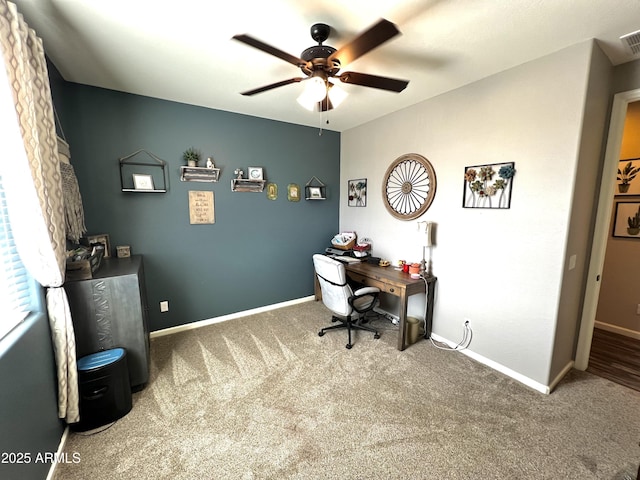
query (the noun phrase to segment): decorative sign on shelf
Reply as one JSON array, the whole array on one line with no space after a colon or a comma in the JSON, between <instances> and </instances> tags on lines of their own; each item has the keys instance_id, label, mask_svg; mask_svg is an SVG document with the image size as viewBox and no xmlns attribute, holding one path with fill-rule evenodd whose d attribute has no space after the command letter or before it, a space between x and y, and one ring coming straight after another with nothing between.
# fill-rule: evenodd
<instances>
[{"instance_id":1,"label":"decorative sign on shelf","mask_svg":"<svg viewBox=\"0 0 640 480\"><path fill-rule=\"evenodd\" d=\"M189 206L190 224L215 224L214 207L214 200L213 191L189 191Z\"/></svg>"}]
</instances>

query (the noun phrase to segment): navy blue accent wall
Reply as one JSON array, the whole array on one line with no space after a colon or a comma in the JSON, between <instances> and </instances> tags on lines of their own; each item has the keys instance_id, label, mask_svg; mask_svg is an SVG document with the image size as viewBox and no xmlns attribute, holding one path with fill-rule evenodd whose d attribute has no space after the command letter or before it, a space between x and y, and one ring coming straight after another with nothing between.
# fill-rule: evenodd
<instances>
[{"instance_id":1,"label":"navy blue accent wall","mask_svg":"<svg viewBox=\"0 0 640 480\"><path fill-rule=\"evenodd\" d=\"M45 479L52 463L43 463L46 454L55 453L59 445L64 427L57 415L57 391L55 379L55 363L51 343L50 331L47 318L44 314L34 314L0 341L0 381L3 386L0 390L0 453L19 455L14 457L6 456L0 464L0 478L9 480L32 479Z\"/></svg>"},{"instance_id":2,"label":"navy blue accent wall","mask_svg":"<svg viewBox=\"0 0 640 480\"><path fill-rule=\"evenodd\" d=\"M54 96L80 186L89 234L109 234L113 250L118 245L130 245L133 254L143 254L150 311L150 327L152 331L308 296L313 293L312 254L324 250L338 228L339 202L340 133L307 127L69 83ZM123 193L120 187L119 158L143 148L166 161L169 180L167 193ZM204 159L210 155L221 170L219 183L180 182L181 153L191 145L201 151ZM230 183L236 168L243 168L246 176L248 166L263 166L266 179L278 185L278 199L271 200L263 193L232 192ZM215 225L189 225L189 190L214 191ZM287 187L291 182L300 185L304 198L304 187L314 175L327 185L327 200L291 202L287 200ZM169 300L169 312L160 313L159 301ZM135 159L150 159L144 153ZM299 108L292 97L291 108Z\"/></svg>"}]
</instances>

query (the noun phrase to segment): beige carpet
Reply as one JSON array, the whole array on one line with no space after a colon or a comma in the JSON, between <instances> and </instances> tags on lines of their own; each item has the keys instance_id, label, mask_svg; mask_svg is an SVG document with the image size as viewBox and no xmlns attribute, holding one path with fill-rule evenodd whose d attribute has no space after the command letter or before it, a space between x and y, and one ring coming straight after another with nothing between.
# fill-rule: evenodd
<instances>
[{"instance_id":1,"label":"beige carpet","mask_svg":"<svg viewBox=\"0 0 640 480\"><path fill-rule=\"evenodd\" d=\"M329 313L320 302L310 302L155 339L151 343L152 377L147 389L135 394L133 411L108 429L90 436L71 433L64 451L79 454L80 463L59 465L56 480L178 479L632 479L640 462L640 393L587 373L574 371L548 396L536 392L458 353L440 351L424 340L402 352L396 350L396 327L381 319L375 323L383 328L381 340L374 340L368 332L357 332L353 349L345 349L346 331L330 332L318 338L318 329L329 324Z\"/></svg>"}]
</instances>

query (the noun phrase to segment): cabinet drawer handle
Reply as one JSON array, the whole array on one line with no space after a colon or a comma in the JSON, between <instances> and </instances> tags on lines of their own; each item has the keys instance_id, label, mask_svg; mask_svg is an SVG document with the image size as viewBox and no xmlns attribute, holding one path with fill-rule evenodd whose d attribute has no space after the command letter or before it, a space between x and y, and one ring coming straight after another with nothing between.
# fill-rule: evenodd
<instances>
[{"instance_id":1,"label":"cabinet drawer handle","mask_svg":"<svg viewBox=\"0 0 640 480\"><path fill-rule=\"evenodd\" d=\"M391 293L393 293L395 291L394 288L390 288L389 291Z\"/></svg>"}]
</instances>

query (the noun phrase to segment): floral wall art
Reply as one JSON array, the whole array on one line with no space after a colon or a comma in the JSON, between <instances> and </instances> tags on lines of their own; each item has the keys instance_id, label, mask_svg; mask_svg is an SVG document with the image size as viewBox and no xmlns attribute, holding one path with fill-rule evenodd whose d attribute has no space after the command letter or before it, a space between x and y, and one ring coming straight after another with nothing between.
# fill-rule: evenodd
<instances>
[{"instance_id":1,"label":"floral wall art","mask_svg":"<svg viewBox=\"0 0 640 480\"><path fill-rule=\"evenodd\" d=\"M463 208L475 208L506 209L510 208L512 184L515 173L514 162L508 162L465 167L464 180L463 203Z\"/></svg>"},{"instance_id":2,"label":"floral wall art","mask_svg":"<svg viewBox=\"0 0 640 480\"><path fill-rule=\"evenodd\" d=\"M354 180L348 180L348 206L362 207L366 206L366 199L367 179L358 179Z\"/></svg>"}]
</instances>

